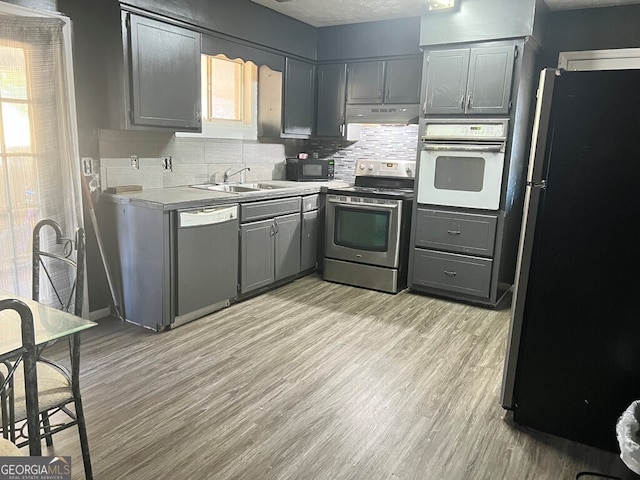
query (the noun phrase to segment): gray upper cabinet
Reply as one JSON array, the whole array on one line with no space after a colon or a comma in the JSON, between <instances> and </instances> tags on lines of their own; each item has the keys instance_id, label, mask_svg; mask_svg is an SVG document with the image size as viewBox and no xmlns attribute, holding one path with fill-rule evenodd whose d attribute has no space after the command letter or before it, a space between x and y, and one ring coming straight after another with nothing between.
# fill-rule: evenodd
<instances>
[{"instance_id":1,"label":"gray upper cabinet","mask_svg":"<svg viewBox=\"0 0 640 480\"><path fill-rule=\"evenodd\" d=\"M466 90L469 62L469 49L457 49L453 50L431 51L425 58L426 84L426 96L424 108L424 114L457 114L464 113L464 106L466 98Z\"/></svg>"},{"instance_id":2,"label":"gray upper cabinet","mask_svg":"<svg viewBox=\"0 0 640 480\"><path fill-rule=\"evenodd\" d=\"M283 136L305 138L312 135L314 128L316 98L315 93L315 66L310 63L286 57L283 91L283 117L282 121L283 131Z\"/></svg>"},{"instance_id":3,"label":"gray upper cabinet","mask_svg":"<svg viewBox=\"0 0 640 480\"><path fill-rule=\"evenodd\" d=\"M375 61L373 62L362 62L350 63L348 66L348 86L347 103L356 104L370 104L383 103L384 93L384 81L385 61Z\"/></svg>"},{"instance_id":4,"label":"gray upper cabinet","mask_svg":"<svg viewBox=\"0 0 640 480\"><path fill-rule=\"evenodd\" d=\"M379 104L383 103L416 104L420 102L420 90L422 63L420 57L393 59L392 60L363 62L356 62L348 64L347 97L347 104Z\"/></svg>"},{"instance_id":5,"label":"gray upper cabinet","mask_svg":"<svg viewBox=\"0 0 640 480\"><path fill-rule=\"evenodd\" d=\"M509 113L512 76L516 50L514 46L500 46L430 51L425 59L426 83L424 106L424 114L505 114Z\"/></svg>"},{"instance_id":6,"label":"gray upper cabinet","mask_svg":"<svg viewBox=\"0 0 640 480\"><path fill-rule=\"evenodd\" d=\"M317 68L317 111L316 136L335 137L344 136L345 112L346 70L346 64L342 63L340 64L331 64L319 65Z\"/></svg>"},{"instance_id":7,"label":"gray upper cabinet","mask_svg":"<svg viewBox=\"0 0 640 480\"><path fill-rule=\"evenodd\" d=\"M386 60L385 87L384 103L411 104L418 104L420 101L420 89L422 70L422 60L419 57L415 58Z\"/></svg>"},{"instance_id":8,"label":"gray upper cabinet","mask_svg":"<svg viewBox=\"0 0 640 480\"><path fill-rule=\"evenodd\" d=\"M159 127L174 130L201 131L201 41L200 34L183 28L127 12L122 12L125 28L123 36L128 63L126 79L128 86L126 95L127 119L126 126L131 128L142 127Z\"/></svg>"}]
</instances>

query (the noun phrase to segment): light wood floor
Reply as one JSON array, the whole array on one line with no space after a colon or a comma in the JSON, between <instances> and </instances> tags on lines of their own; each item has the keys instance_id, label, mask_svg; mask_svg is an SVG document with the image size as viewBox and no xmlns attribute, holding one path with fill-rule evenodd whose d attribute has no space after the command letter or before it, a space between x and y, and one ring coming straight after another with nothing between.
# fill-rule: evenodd
<instances>
[{"instance_id":1,"label":"light wood floor","mask_svg":"<svg viewBox=\"0 0 640 480\"><path fill-rule=\"evenodd\" d=\"M312 276L160 335L110 318L84 334L82 384L95 479L122 479L297 479L519 479L545 480L572 479L583 469L631 478L615 455L514 426L498 403L509 315L507 308L498 311L444 301L404 291L396 296L325 282ZM75 428L56 436L55 453L73 456L74 478L84 478Z\"/></svg>"}]
</instances>

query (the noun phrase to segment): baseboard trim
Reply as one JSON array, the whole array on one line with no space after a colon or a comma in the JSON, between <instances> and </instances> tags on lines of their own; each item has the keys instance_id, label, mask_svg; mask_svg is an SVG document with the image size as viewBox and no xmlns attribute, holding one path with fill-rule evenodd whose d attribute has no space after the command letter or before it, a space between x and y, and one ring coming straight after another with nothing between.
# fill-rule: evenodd
<instances>
[{"instance_id":1,"label":"baseboard trim","mask_svg":"<svg viewBox=\"0 0 640 480\"><path fill-rule=\"evenodd\" d=\"M106 307L101 309L89 312L89 320L94 321L107 317L111 315L111 311L109 307Z\"/></svg>"}]
</instances>

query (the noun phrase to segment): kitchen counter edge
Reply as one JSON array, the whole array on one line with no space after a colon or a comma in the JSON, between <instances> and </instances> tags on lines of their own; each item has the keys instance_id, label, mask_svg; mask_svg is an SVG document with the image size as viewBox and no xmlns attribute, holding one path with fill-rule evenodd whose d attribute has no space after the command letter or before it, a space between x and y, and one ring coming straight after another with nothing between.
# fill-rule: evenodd
<instances>
[{"instance_id":1,"label":"kitchen counter edge","mask_svg":"<svg viewBox=\"0 0 640 480\"><path fill-rule=\"evenodd\" d=\"M220 192L186 186L170 187L114 194L101 193L100 201L106 201L111 203L132 204L149 208L170 211L209 206L240 203L308 195L319 193L323 189L349 186L349 183L341 181L331 181L327 182L308 183L282 186L252 192L232 193ZM290 183L296 182L270 181L275 184Z\"/></svg>"}]
</instances>

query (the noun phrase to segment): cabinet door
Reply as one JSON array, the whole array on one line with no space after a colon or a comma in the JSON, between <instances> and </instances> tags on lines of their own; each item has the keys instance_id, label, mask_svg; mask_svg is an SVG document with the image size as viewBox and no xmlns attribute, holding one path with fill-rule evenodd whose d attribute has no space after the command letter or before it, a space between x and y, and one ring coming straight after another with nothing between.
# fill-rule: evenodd
<instances>
[{"instance_id":1,"label":"cabinet door","mask_svg":"<svg viewBox=\"0 0 640 480\"><path fill-rule=\"evenodd\" d=\"M471 48L467 92L466 113L481 114L507 114L509 110L511 87L515 54L515 46L505 46L507 47L484 48Z\"/></svg>"},{"instance_id":2,"label":"cabinet door","mask_svg":"<svg viewBox=\"0 0 640 480\"><path fill-rule=\"evenodd\" d=\"M301 242L300 225L301 221L299 213L287 215L274 218L275 232L275 279L278 280L297 274L300 270L300 250Z\"/></svg>"},{"instance_id":3,"label":"cabinet door","mask_svg":"<svg viewBox=\"0 0 640 480\"><path fill-rule=\"evenodd\" d=\"M343 135L345 116L346 64L318 65L317 98L317 115L316 136L322 136L339 137Z\"/></svg>"},{"instance_id":4,"label":"cabinet door","mask_svg":"<svg viewBox=\"0 0 640 480\"><path fill-rule=\"evenodd\" d=\"M275 227L272 219L245 224L240 226L241 234L241 249L240 268L241 272L240 287L241 294L263 286L273 283L275 279L274 263L274 245Z\"/></svg>"},{"instance_id":5,"label":"cabinet door","mask_svg":"<svg viewBox=\"0 0 640 480\"><path fill-rule=\"evenodd\" d=\"M303 271L315 268L317 261L318 235L318 210L302 213L301 246L301 265L300 270Z\"/></svg>"},{"instance_id":6,"label":"cabinet door","mask_svg":"<svg viewBox=\"0 0 640 480\"><path fill-rule=\"evenodd\" d=\"M424 109L424 114L459 114L464 113L464 108L469 62L469 49L456 49L454 50L444 50L428 52L426 71L427 76Z\"/></svg>"},{"instance_id":7,"label":"cabinet door","mask_svg":"<svg viewBox=\"0 0 640 480\"><path fill-rule=\"evenodd\" d=\"M377 61L373 62L364 62L352 63L348 65L348 86L347 103L356 104L378 104L383 102L384 74L385 65L384 61Z\"/></svg>"},{"instance_id":8,"label":"cabinet door","mask_svg":"<svg viewBox=\"0 0 640 480\"><path fill-rule=\"evenodd\" d=\"M295 136L305 137L312 135L315 115L315 68L313 64L293 59L287 58L285 69L283 107L283 133Z\"/></svg>"},{"instance_id":9,"label":"cabinet door","mask_svg":"<svg viewBox=\"0 0 640 480\"><path fill-rule=\"evenodd\" d=\"M128 14L130 69L130 122L142 126L171 127L175 129L195 130L201 131L201 68L201 45L199 33L133 14Z\"/></svg>"},{"instance_id":10,"label":"cabinet door","mask_svg":"<svg viewBox=\"0 0 640 480\"><path fill-rule=\"evenodd\" d=\"M385 103L412 104L416 104L420 102L420 91L422 68L422 58L417 58L390 60L386 61L385 88Z\"/></svg>"}]
</instances>

